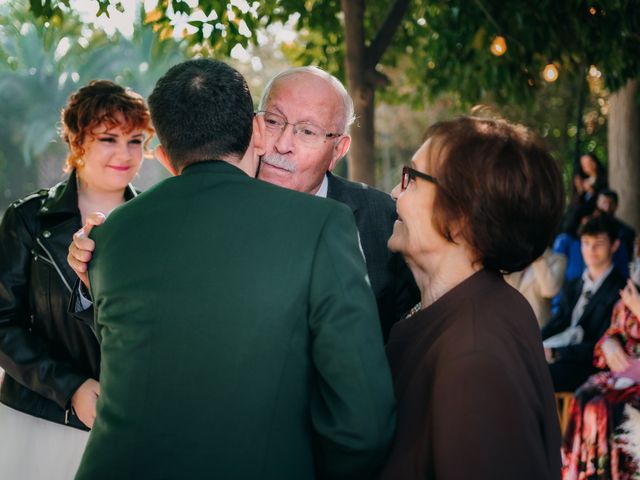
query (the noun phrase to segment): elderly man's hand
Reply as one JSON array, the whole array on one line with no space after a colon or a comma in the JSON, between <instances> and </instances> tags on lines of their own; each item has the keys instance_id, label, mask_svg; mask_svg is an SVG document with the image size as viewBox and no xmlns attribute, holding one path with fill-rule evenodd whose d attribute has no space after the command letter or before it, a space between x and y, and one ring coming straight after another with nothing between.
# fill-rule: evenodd
<instances>
[{"instance_id":1,"label":"elderly man's hand","mask_svg":"<svg viewBox=\"0 0 640 480\"><path fill-rule=\"evenodd\" d=\"M68 263L84 284L89 288L89 280L87 274L87 266L92 256L95 246L95 242L87 236L94 226L101 225L106 219L105 215L99 212L94 212L87 216L85 225L73 235L73 240L69 247L69 252L67 258Z\"/></svg>"}]
</instances>

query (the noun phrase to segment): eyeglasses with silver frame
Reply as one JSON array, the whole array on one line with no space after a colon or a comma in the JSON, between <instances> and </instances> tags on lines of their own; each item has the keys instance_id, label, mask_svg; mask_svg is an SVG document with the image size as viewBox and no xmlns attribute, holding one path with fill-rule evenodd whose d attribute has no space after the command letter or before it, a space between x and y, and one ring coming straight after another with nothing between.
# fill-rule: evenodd
<instances>
[{"instance_id":1,"label":"eyeglasses with silver frame","mask_svg":"<svg viewBox=\"0 0 640 480\"><path fill-rule=\"evenodd\" d=\"M264 119L267 132L280 132L284 130L287 125L291 125L295 136L305 143L311 145L318 144L328 139L341 137L343 133L336 133L328 132L323 128L308 122L303 122L291 123L282 115L273 112L265 111L258 111L255 115L261 115Z\"/></svg>"}]
</instances>

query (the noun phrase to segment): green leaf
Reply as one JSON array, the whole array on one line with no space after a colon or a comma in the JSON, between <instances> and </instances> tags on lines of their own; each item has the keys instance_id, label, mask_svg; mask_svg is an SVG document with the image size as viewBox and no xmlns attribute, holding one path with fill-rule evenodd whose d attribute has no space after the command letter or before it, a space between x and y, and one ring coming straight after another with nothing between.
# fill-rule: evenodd
<instances>
[{"instance_id":1,"label":"green leaf","mask_svg":"<svg viewBox=\"0 0 640 480\"><path fill-rule=\"evenodd\" d=\"M182 0L174 0L173 4L173 8L176 13L180 13L188 15L191 14L191 8L188 3Z\"/></svg>"},{"instance_id":2,"label":"green leaf","mask_svg":"<svg viewBox=\"0 0 640 480\"><path fill-rule=\"evenodd\" d=\"M29 0L31 10L36 18L42 17L43 13L43 8L42 4L40 0Z\"/></svg>"},{"instance_id":3,"label":"green leaf","mask_svg":"<svg viewBox=\"0 0 640 480\"><path fill-rule=\"evenodd\" d=\"M104 14L108 18L110 18L110 13L109 15L108 8L111 2L108 0L97 0L98 2L98 10L96 14L97 18Z\"/></svg>"}]
</instances>

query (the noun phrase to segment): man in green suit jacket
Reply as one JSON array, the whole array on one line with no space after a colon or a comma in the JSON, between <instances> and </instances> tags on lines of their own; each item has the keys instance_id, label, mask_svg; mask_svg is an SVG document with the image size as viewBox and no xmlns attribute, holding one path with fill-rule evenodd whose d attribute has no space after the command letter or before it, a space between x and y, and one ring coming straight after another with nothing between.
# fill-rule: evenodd
<instances>
[{"instance_id":1,"label":"man in green suit jacket","mask_svg":"<svg viewBox=\"0 0 640 480\"><path fill-rule=\"evenodd\" d=\"M224 63L202 59L178 64L159 80L148 102L161 145L155 155L174 175L120 208L93 235L97 245L89 270L97 333L101 339L102 362L97 417L76 479L364 479L373 477L385 457L395 426L393 391L378 322L375 301L366 280L366 268L359 248L353 215L347 206L278 187L254 179L264 129L262 117L253 117L251 95L242 76Z\"/></svg>"}]
</instances>

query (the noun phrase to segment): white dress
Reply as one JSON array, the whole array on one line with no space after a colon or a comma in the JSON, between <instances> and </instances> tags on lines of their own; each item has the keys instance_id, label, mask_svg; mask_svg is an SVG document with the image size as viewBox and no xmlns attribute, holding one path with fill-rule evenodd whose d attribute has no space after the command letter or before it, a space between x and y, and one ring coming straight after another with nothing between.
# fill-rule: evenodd
<instances>
[{"instance_id":1,"label":"white dress","mask_svg":"<svg viewBox=\"0 0 640 480\"><path fill-rule=\"evenodd\" d=\"M23 413L0 403L0 480L73 480L77 470L90 432L81 431L75 428L62 425ZM0 372L0 384L2 376Z\"/></svg>"}]
</instances>

